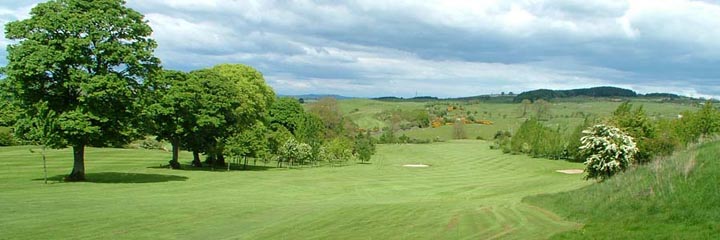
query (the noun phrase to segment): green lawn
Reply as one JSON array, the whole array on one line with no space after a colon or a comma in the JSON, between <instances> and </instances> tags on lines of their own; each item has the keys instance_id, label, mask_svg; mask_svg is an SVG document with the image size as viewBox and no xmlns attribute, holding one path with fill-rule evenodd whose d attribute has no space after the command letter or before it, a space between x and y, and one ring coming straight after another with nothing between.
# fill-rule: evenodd
<instances>
[{"instance_id":1,"label":"green lawn","mask_svg":"<svg viewBox=\"0 0 720 240\"><path fill-rule=\"evenodd\" d=\"M452 141L425 145L379 145L371 164L355 164L345 167L329 168L279 169L258 167L250 171L171 170L157 167L166 162L170 155L162 151L89 148L86 153L89 182L43 184L40 154L28 152L28 147L0 147L0 239L68 239L91 238L122 239L405 239L487 239L491 238L542 239L559 232L579 228L578 224L565 221L551 212L520 202L525 196L578 189L588 184L580 176L555 173L557 169L582 168L579 164L503 154L499 151L488 150L488 143L480 141ZM71 150L49 151L49 176L64 175L71 167ZM400 166L409 163L430 164L430 168L409 168ZM183 158L187 161L191 157L184 152Z\"/></svg>"}]
</instances>

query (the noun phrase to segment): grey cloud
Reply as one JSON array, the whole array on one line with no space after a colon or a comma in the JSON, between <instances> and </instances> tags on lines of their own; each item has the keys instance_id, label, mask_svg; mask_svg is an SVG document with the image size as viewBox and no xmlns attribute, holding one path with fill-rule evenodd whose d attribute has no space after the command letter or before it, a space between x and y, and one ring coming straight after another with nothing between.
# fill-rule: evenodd
<instances>
[{"instance_id":1,"label":"grey cloud","mask_svg":"<svg viewBox=\"0 0 720 240\"><path fill-rule=\"evenodd\" d=\"M679 1L652 2L543 0L537 1L482 1L460 2L436 0L420 1L377 1L365 0L343 1L255 1L129 0L128 5L145 14L155 31L154 35L160 46L156 52L167 68L190 70L225 62L242 62L259 68L281 93L334 93L363 96L396 94L407 96L419 91L427 95L450 96L473 95L492 92L529 90L536 87L570 88L603 85L629 86L641 92L666 87L664 91L720 97L720 89L714 86L720 76L720 42L720 19L720 7L717 2ZM0 21L12 18L21 5L0 5Z\"/></svg>"}]
</instances>

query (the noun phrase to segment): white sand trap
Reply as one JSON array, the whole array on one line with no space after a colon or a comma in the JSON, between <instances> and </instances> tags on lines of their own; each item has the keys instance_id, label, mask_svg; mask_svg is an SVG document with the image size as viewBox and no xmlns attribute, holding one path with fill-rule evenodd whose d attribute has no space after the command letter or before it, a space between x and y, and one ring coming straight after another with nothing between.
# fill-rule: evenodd
<instances>
[{"instance_id":1,"label":"white sand trap","mask_svg":"<svg viewBox=\"0 0 720 240\"><path fill-rule=\"evenodd\" d=\"M578 169L568 169L564 170L556 170L556 172L567 174L580 174L584 173L584 170Z\"/></svg>"},{"instance_id":2,"label":"white sand trap","mask_svg":"<svg viewBox=\"0 0 720 240\"><path fill-rule=\"evenodd\" d=\"M407 167L420 168L424 168L429 167L429 165L423 164L406 164L404 165L403 166L403 167Z\"/></svg>"}]
</instances>

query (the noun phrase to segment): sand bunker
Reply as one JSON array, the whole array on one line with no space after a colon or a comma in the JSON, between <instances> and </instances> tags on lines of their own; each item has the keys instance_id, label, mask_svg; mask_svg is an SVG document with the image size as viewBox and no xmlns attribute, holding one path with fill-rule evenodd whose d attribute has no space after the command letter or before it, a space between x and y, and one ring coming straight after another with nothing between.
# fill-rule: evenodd
<instances>
[{"instance_id":1,"label":"sand bunker","mask_svg":"<svg viewBox=\"0 0 720 240\"><path fill-rule=\"evenodd\" d=\"M404 165L403 166L403 167L407 167L420 168L424 168L429 167L429 165L423 164L406 164Z\"/></svg>"},{"instance_id":2,"label":"sand bunker","mask_svg":"<svg viewBox=\"0 0 720 240\"><path fill-rule=\"evenodd\" d=\"M580 174L584 173L584 170L578 169L568 169L564 170L556 170L556 172L567 174Z\"/></svg>"}]
</instances>

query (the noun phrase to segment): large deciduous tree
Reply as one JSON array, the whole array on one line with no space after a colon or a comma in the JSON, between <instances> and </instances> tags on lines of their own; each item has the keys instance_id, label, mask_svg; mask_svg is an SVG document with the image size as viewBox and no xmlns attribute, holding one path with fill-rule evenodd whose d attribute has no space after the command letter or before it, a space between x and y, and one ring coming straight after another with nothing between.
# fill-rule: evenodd
<instances>
[{"instance_id":1,"label":"large deciduous tree","mask_svg":"<svg viewBox=\"0 0 720 240\"><path fill-rule=\"evenodd\" d=\"M195 157L193 164L199 165L198 153L205 153L208 157L209 163L214 164L224 164L222 154L223 149L221 144L225 138L231 135L235 126L241 122L240 116L238 116L237 109L243 107L243 102L241 102L241 93L233 82L214 71L206 69L189 72L188 87L192 92L191 97L195 107L192 111L192 115L193 121L190 128L191 130L185 138L184 142L186 147L194 153Z\"/></svg>"},{"instance_id":2,"label":"large deciduous tree","mask_svg":"<svg viewBox=\"0 0 720 240\"><path fill-rule=\"evenodd\" d=\"M68 144L73 147L74 161L73 169L67 179L74 181L85 180L84 148L89 145L94 146L119 145L134 136L138 110L135 100L142 87L141 81L158 66L159 60L152 55L157 43L150 38L152 30L141 14L125 6L125 2L121 0L52 0L38 5L30 11L30 18L8 23L5 27L6 37L17 42L8 46L8 63L4 70L13 97L18 100L23 109L31 109L36 103L47 102L48 110L56 113L57 127L51 130L59 135L62 142L51 144L58 147Z\"/></svg>"},{"instance_id":3,"label":"large deciduous tree","mask_svg":"<svg viewBox=\"0 0 720 240\"><path fill-rule=\"evenodd\" d=\"M267 109L269 109L275 100L276 96L271 87L267 85L262 74L255 69L249 66L241 64L221 64L213 67L209 70L231 82L239 92L238 99L241 104L232 111L236 123L228 126L230 131L228 135L246 130L255 124L258 120L267 118ZM222 146L218 146L217 150L218 158L223 165Z\"/></svg>"},{"instance_id":4,"label":"large deciduous tree","mask_svg":"<svg viewBox=\"0 0 720 240\"><path fill-rule=\"evenodd\" d=\"M195 89L200 85L194 86L188 79L189 77L187 73L177 71L165 70L150 78L147 84L149 89L146 99L146 107L143 112L151 121L148 132L157 136L158 140L169 140L172 146L172 158L169 162L171 167L175 169L180 169L180 164L178 160L180 147L183 142L196 126L196 119L194 114L199 111L200 107L197 100L197 93L205 89Z\"/></svg>"}]
</instances>

